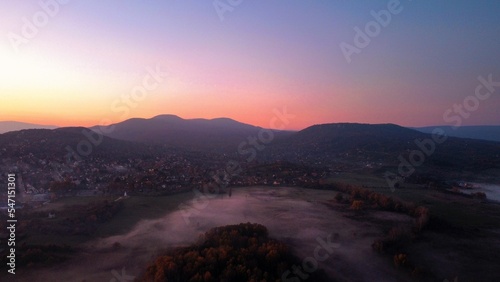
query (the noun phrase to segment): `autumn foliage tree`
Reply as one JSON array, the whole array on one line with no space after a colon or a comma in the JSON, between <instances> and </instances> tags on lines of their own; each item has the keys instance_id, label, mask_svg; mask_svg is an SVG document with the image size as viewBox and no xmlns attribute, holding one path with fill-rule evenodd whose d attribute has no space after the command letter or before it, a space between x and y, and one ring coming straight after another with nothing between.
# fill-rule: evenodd
<instances>
[{"instance_id":1,"label":"autumn foliage tree","mask_svg":"<svg viewBox=\"0 0 500 282\"><path fill-rule=\"evenodd\" d=\"M258 224L247 223L214 228L205 233L195 245L184 248L177 248L154 260L147 268L140 281L189 281L198 282L221 281L281 281L282 274L294 264L298 264L299 260L291 254L288 248L284 243L268 238L267 228ZM321 270L310 275L310 281L328 281Z\"/></svg>"},{"instance_id":2,"label":"autumn foliage tree","mask_svg":"<svg viewBox=\"0 0 500 282\"><path fill-rule=\"evenodd\" d=\"M363 208L364 202L360 200L354 200L351 205L351 209L356 210L362 210Z\"/></svg>"}]
</instances>

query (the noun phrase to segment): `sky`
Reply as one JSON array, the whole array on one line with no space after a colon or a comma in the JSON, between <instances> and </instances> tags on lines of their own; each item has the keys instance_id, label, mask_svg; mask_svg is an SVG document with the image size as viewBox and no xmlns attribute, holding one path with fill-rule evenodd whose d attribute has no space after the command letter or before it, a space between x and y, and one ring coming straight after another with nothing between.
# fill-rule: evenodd
<instances>
[{"instance_id":1,"label":"sky","mask_svg":"<svg viewBox=\"0 0 500 282\"><path fill-rule=\"evenodd\" d=\"M205 1L167 1L27 0L23 1L3 1L0 16L0 119L63 126L89 126L114 123L136 117L149 118L162 114L174 114L184 118L207 118L228 117L242 122L269 128L277 109L294 116L285 128L295 130L316 124L341 122L392 123L407 126L453 125L459 118L462 125L500 125L500 86L480 86L479 76L494 83L500 80L500 1L413 1L409 0L351 1L344 0L302 1L227 0Z\"/></svg>"}]
</instances>

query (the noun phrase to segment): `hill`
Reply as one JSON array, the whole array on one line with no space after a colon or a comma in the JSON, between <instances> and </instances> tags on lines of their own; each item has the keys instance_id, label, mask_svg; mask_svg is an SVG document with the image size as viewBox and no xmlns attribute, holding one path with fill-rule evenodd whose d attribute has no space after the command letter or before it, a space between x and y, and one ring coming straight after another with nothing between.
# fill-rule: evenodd
<instances>
[{"instance_id":1,"label":"hill","mask_svg":"<svg viewBox=\"0 0 500 282\"><path fill-rule=\"evenodd\" d=\"M138 156L151 153L151 148L143 145L102 136L102 141L94 135L96 143L92 143L83 132L90 132L89 129L81 127L70 127L66 128L60 128L51 130L47 129L31 129L11 132L0 134L0 158L18 158L26 156L32 156L41 159L62 159L68 156L69 153L74 152L82 158L88 156L115 159ZM86 144L91 144L91 146L81 146L82 150L78 151L79 144L83 142ZM72 160L77 160L73 155Z\"/></svg>"},{"instance_id":2,"label":"hill","mask_svg":"<svg viewBox=\"0 0 500 282\"><path fill-rule=\"evenodd\" d=\"M257 137L262 128L244 124L228 119L219 119L209 120L201 119L185 120L175 116L160 116L148 120L142 119L133 119L117 124L109 137L92 135L91 130L84 128L61 128L53 130L25 130L0 134L0 157L18 158L24 156L31 155L41 159L63 158L78 150L80 144L91 144L91 148L79 148L92 150L92 157L110 161L161 155L165 150L186 153L186 149L194 151L212 151L218 153L199 160L204 163L210 162L216 154L220 160L234 157L226 153L238 154L249 162L255 160L269 162L286 161L298 164L326 167L343 170L364 169L374 169L380 172L397 170L403 162L408 162L413 155L412 163L420 162L419 155L424 159L417 165L419 174L448 172L457 176L500 169L500 142L449 137L443 143L436 143L432 135L392 124L366 124L346 123L315 125L298 132L288 132L276 131L273 141L260 148L254 147L247 141L249 136ZM97 145L92 143L95 138L101 139Z\"/></svg>"},{"instance_id":3,"label":"hill","mask_svg":"<svg viewBox=\"0 0 500 282\"><path fill-rule=\"evenodd\" d=\"M328 159L356 159L357 156L364 160L368 159L373 161L384 158L398 152L410 142L418 138L424 138L429 135L420 132L402 127L392 124L380 124L335 123L327 124L315 125L295 133L285 140L275 144L272 148L273 154L277 154L281 155L285 158L297 158L313 160L328 163Z\"/></svg>"},{"instance_id":4,"label":"hill","mask_svg":"<svg viewBox=\"0 0 500 282\"><path fill-rule=\"evenodd\" d=\"M35 124L27 123L12 121L0 121L0 134L7 133L5 132L17 131L27 129L54 129L58 127L56 126Z\"/></svg>"},{"instance_id":5,"label":"hill","mask_svg":"<svg viewBox=\"0 0 500 282\"><path fill-rule=\"evenodd\" d=\"M455 128L451 126L431 126L429 127L414 128L417 130L426 133L432 133L433 130L437 128L441 129L449 136L463 138L477 139L484 140L500 142L500 126L463 126Z\"/></svg>"},{"instance_id":6,"label":"hill","mask_svg":"<svg viewBox=\"0 0 500 282\"><path fill-rule=\"evenodd\" d=\"M408 159L410 154L415 151L424 153L425 150L417 145L425 140L433 142L434 150L429 154L423 154L424 160L421 171L425 168L442 168L458 172L465 171L482 171L494 168L500 168L500 143L488 141L448 137L445 142L439 144L433 141L433 135L391 124L378 124L374 125L349 123L331 124L315 125L293 134L287 138L274 143L269 149L269 154L266 158L287 160L294 162L301 162L316 165L324 165L341 164L345 166L354 168L373 167L387 167L396 166L401 162L401 158Z\"/></svg>"},{"instance_id":7,"label":"hill","mask_svg":"<svg viewBox=\"0 0 500 282\"><path fill-rule=\"evenodd\" d=\"M250 136L256 136L262 128L238 122L228 118L204 119L183 119L174 115L161 115L149 119L135 118L127 120L123 122L107 126L104 131L110 131L106 135L113 138L123 140L157 144L163 144L175 148L180 148L198 151L203 151L205 150L223 152L230 150L234 152L240 143L245 141ZM275 131L275 135L286 135L286 132ZM97 131L100 127L95 126L93 129Z\"/></svg>"}]
</instances>

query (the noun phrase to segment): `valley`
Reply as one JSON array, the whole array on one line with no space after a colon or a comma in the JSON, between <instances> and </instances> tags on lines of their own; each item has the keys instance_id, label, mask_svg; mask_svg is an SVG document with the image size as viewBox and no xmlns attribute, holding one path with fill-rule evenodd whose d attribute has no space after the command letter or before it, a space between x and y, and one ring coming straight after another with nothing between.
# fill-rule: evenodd
<instances>
[{"instance_id":1,"label":"valley","mask_svg":"<svg viewBox=\"0 0 500 282\"><path fill-rule=\"evenodd\" d=\"M133 196L122 200L123 206L116 214L94 232L85 236L64 234L46 236L27 232L25 244L66 244L75 249L66 259L53 265L34 265L26 268L19 274L20 279L34 279L43 272L43 277L62 277L71 281L100 281L110 277L111 270L125 268L130 276L140 277L145 269L145 265L164 250L194 243L199 235L213 227L246 222L258 223L268 227L270 236L287 243L298 258L312 257L318 238L335 238L335 249L329 258L317 266L335 281L367 281L368 277L356 276L352 273L363 273L366 269L387 281L411 280L422 281L422 277L395 267L390 256L373 252L372 245L374 241L385 236L386 231L394 227L413 226L414 219L403 214L369 209L362 211L353 210L344 204L333 201L339 191L319 189L257 186L234 188L232 195L224 194L201 201L192 193L187 192L172 196L152 197ZM429 207L431 215L429 226L404 249L413 263L418 262L419 268L432 277L429 281L441 277L457 277L474 278L474 273L493 267L497 240L496 234L500 228L500 205L457 196L451 196L416 185L392 193L387 189L372 189L377 192ZM47 211L54 211L58 217L65 217L69 207L96 202L96 197L66 197L55 201L38 210L44 218ZM486 261L477 256L474 263L468 262L469 267L458 266L447 252L462 252L459 257L471 259L475 252L492 252ZM361 184L363 175L350 175L337 180L358 179ZM370 183L374 178L367 176L364 183ZM456 249L457 244L468 247L466 249ZM433 244L441 244L439 249L434 249ZM90 274L86 269L95 269Z\"/></svg>"},{"instance_id":2,"label":"valley","mask_svg":"<svg viewBox=\"0 0 500 282\"><path fill-rule=\"evenodd\" d=\"M232 130L215 133L201 146L192 147L200 138L195 134L200 120L187 120L182 127L189 123L190 129L176 137L190 142L173 143L158 136L151 140L120 140L83 128L36 129L0 134L2 169L17 174L18 222L17 229L19 281L63 279L69 281L104 281L120 275L147 281L151 275L162 275L165 259L187 264L185 251L192 254L198 249L205 254L200 238L217 234L219 228L249 228L242 224L256 224L250 228L265 229L280 255L274 258L282 281L307 280L309 276L318 281L369 281L373 276L382 281L442 281L459 277L466 281L475 280L478 271L484 279L498 279L498 274L489 270L499 261L497 235L500 230L500 204L498 200L499 143L450 137L436 148L409 176L401 173L400 161L420 148L418 144L434 137L395 125L331 124L311 127L298 132L284 132L271 142L243 143L254 151L251 159L230 138L223 147L219 141L239 130L244 133L234 139L251 140L243 135L258 136L260 130L232 121ZM168 275L193 275L199 278L220 275L246 280L250 278L243 269L224 268L208 270L200 263L187 273L181 269L169 268ZM144 122L137 130L151 126L147 122L163 124L168 132L180 120L163 116ZM77 150L84 141L95 144L87 155ZM268 254L256 253L250 257L269 258L275 252L270 249ZM228 122L219 119L211 121L203 120L200 129L212 123ZM231 249L237 257L251 250ZM232 246L221 241L220 252ZM387 178L388 171L397 178ZM318 246L325 248L322 255Z\"/></svg>"},{"instance_id":3,"label":"valley","mask_svg":"<svg viewBox=\"0 0 500 282\"><path fill-rule=\"evenodd\" d=\"M30 0L3 2L0 18L3 39L0 50L0 282L439 282L500 282L500 41L500 1L282 1L213 0L209 1L100 1Z\"/></svg>"}]
</instances>

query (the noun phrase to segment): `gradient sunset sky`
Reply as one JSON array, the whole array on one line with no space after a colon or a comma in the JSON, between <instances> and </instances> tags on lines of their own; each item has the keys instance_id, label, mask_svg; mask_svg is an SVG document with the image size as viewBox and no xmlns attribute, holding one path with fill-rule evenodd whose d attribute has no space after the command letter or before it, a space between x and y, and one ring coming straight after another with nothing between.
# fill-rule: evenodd
<instances>
[{"instance_id":1,"label":"gradient sunset sky","mask_svg":"<svg viewBox=\"0 0 500 282\"><path fill-rule=\"evenodd\" d=\"M400 1L401 12L392 15L390 23L381 29L379 34L348 63L339 47L342 42L354 45L355 27L361 28L374 19L370 12L385 9L390 1L262 1L245 0L223 14L222 21L212 1L117 1L71 0L61 6L34 35L14 49L12 42L13 34L23 36L24 18L42 20L40 1L4 1L0 13L0 119L63 126L89 126L99 124L104 120L114 123L133 117L149 118L161 114L174 114L184 118L205 118L228 117L242 122L268 127L275 108L287 108L288 113L296 115L286 129L301 129L314 124L338 122L393 123L409 126L444 125L443 114L455 104L461 104L467 96L473 95L479 82L477 77L492 74L493 80L500 81L500 1ZM149 68L158 67L166 74L165 80L134 107L119 112L112 108L141 83ZM500 88L487 99L463 123L469 125L500 125Z\"/></svg>"}]
</instances>

